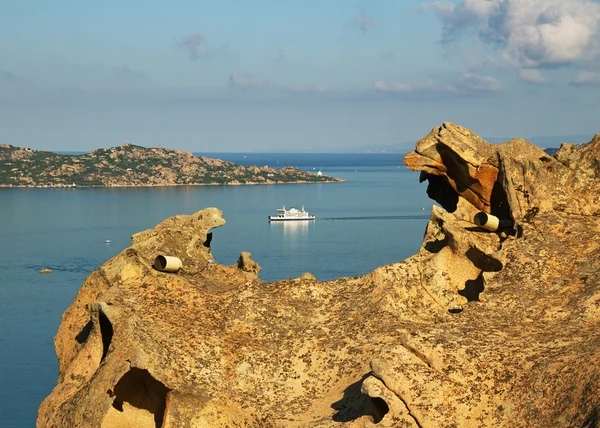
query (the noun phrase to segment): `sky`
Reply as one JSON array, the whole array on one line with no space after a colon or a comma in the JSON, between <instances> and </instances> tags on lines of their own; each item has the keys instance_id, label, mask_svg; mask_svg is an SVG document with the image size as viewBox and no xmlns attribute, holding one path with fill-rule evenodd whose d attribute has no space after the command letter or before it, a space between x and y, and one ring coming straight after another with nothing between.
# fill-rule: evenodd
<instances>
[{"instance_id":1,"label":"sky","mask_svg":"<svg viewBox=\"0 0 600 428\"><path fill-rule=\"evenodd\" d=\"M459 0L453 1L365 0L164 1L0 0L0 143L43 150L87 150L130 143L144 146L173 148L197 152L344 151L415 141L447 120L469 128L485 138L585 134L600 133L600 2L591 0Z\"/></svg>"}]
</instances>

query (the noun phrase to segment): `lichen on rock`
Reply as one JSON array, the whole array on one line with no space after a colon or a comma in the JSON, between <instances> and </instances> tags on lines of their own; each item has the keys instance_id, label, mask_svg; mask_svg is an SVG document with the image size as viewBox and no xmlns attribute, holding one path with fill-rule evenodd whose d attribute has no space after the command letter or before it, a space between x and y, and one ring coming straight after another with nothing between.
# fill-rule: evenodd
<instances>
[{"instance_id":1,"label":"lichen on rock","mask_svg":"<svg viewBox=\"0 0 600 428\"><path fill-rule=\"evenodd\" d=\"M417 143L416 151L406 156L406 163L429 180L428 193L443 205L433 207L420 252L406 260L381 267L364 276L321 282L310 274L269 284L258 277L260 266L245 251L232 267L214 263L210 250L211 230L224 224L220 211L212 207L191 215L171 217L150 230L133 235L132 245L90 275L64 316L55 341L59 365L58 385L39 407L38 426L158 426L167 427L292 426L411 427L464 426L515 427L596 426L600 409L600 294L598 281L600 238L600 135L585 146L564 146L553 157L520 138L498 145L489 144L469 130L446 122ZM184 262L177 274L158 272L151 264L158 253L176 256ZM475 226L472 219L480 210L501 219L501 228L494 233Z\"/></svg>"}]
</instances>

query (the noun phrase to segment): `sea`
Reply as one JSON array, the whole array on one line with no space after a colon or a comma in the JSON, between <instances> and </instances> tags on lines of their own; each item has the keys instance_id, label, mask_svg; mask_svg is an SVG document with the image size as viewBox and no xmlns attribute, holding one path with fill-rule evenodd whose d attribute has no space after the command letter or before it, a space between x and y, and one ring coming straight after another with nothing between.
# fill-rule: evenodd
<instances>
[{"instance_id":1,"label":"sea","mask_svg":"<svg viewBox=\"0 0 600 428\"><path fill-rule=\"evenodd\" d=\"M407 170L402 161L403 154L379 153L351 154L195 153L244 165L279 167L291 166L344 179L343 183L170 187L43 189L0 189L0 427L34 427L39 403L52 391L57 379L57 363L53 342L62 314L72 301L87 276L109 259L129 246L131 234L150 228L169 216L192 213L207 207L216 207L222 210L226 225L213 230L211 248L216 262L226 265L234 265L242 251L248 251L261 267L260 278L269 282L296 277L308 271L321 281L364 275L380 266L404 260L419 250L432 205L426 194L425 184L419 184L418 173ZM284 205L288 208L302 206L317 218L314 222L284 223L268 223L268 216ZM52 274L39 274L40 269L53 269Z\"/></svg>"}]
</instances>

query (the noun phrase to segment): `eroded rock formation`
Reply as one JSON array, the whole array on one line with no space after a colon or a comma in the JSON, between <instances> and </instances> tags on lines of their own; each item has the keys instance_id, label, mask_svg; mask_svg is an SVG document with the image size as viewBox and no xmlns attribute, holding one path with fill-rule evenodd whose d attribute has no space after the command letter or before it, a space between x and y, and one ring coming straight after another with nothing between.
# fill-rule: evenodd
<instances>
[{"instance_id":1,"label":"eroded rock formation","mask_svg":"<svg viewBox=\"0 0 600 428\"><path fill-rule=\"evenodd\" d=\"M417 143L416 151L406 156L406 163L429 181L428 193L444 207L434 206L420 252L405 261L384 266L362 277L320 282L311 275L268 284L258 278L259 265L245 252L233 267L212 262L209 230L224 224L219 209L209 208L189 216L177 216L133 237L131 246L90 275L64 317L55 341L60 371L56 388L39 408L38 426L171 427L281 426L498 427L596 426L600 409L600 293L598 280L600 236L600 135L583 147L564 145L553 158L522 139L492 146L464 128L446 122ZM184 268L176 274L159 272L151 266L158 253L180 257ZM494 233L474 226L473 218L480 210L501 218L500 229Z\"/></svg>"}]
</instances>

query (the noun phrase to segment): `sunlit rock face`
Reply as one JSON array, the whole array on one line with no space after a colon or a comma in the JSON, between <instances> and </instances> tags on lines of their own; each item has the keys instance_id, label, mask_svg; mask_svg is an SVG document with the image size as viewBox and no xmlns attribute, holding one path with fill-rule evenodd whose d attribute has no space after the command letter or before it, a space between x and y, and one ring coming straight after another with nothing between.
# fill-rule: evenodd
<instances>
[{"instance_id":1,"label":"sunlit rock face","mask_svg":"<svg viewBox=\"0 0 600 428\"><path fill-rule=\"evenodd\" d=\"M134 235L132 245L91 274L64 315L55 342L60 372L56 387L39 408L38 426L170 427L293 426L409 427L468 426L513 427L596 426L600 407L600 293L598 280L600 237L600 135L585 146L564 145L554 157L521 139L498 145L489 144L466 129L446 122L426 136L404 160L410 168L423 171L422 178L429 180L428 193L442 205L433 207L420 252L407 260L381 267L366 276L319 282L311 274L270 284L258 279L259 264L244 251L234 266L222 266L212 260L210 230L226 223L215 207L167 219L151 230ZM184 267L176 273L160 272L152 266L157 255L178 256ZM473 218L481 211L500 219L496 232L475 226Z\"/></svg>"}]
</instances>

